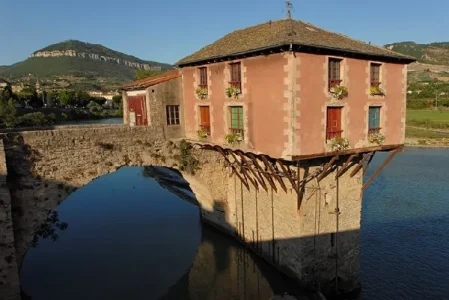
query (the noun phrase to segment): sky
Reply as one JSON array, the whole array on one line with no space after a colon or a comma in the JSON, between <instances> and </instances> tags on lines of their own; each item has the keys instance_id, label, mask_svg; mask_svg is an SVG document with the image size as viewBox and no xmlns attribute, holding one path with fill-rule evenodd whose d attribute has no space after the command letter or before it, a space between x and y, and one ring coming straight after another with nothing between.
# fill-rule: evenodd
<instances>
[{"instance_id":1,"label":"sky","mask_svg":"<svg viewBox=\"0 0 449 300\"><path fill-rule=\"evenodd\" d=\"M285 0L229 0L225 1L201 0L79 0L0 0L1 7L0 24L2 35L0 46L0 65L9 65L25 59L33 52L48 45L71 39L75 39L91 43L101 44L109 48L147 60L152 60L167 63L173 63L234 30L268 21L285 18ZM449 41L449 19L446 14L449 9L449 0L378 0L374 1L356 0L292 0L294 8L293 18L302 20L331 31L339 32L354 38L379 45L401 41L414 41L420 43L427 43L437 41Z\"/></svg>"}]
</instances>

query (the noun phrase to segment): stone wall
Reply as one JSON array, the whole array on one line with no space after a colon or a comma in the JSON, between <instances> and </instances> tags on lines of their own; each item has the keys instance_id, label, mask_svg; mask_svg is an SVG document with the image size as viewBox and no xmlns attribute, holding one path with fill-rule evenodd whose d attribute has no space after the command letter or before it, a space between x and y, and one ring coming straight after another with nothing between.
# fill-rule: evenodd
<instances>
[{"instance_id":1,"label":"stone wall","mask_svg":"<svg viewBox=\"0 0 449 300\"><path fill-rule=\"evenodd\" d=\"M15 251L14 242L13 224L10 192L6 184L7 171L3 141L0 140L0 299L10 300L17 299L20 294L19 276Z\"/></svg>"},{"instance_id":2,"label":"stone wall","mask_svg":"<svg viewBox=\"0 0 449 300\"><path fill-rule=\"evenodd\" d=\"M313 180L303 186L299 198L285 179L288 189L287 194L277 185L278 191L255 189L252 185L248 191L235 176L229 178L230 170L224 167L224 160L216 151L194 150L193 154L199 160L200 168L194 175L181 171L183 178L187 180L198 201L204 220L242 241L257 253L289 275L309 286L315 281L323 287L331 287L336 276L341 278L340 283L347 283L347 289L358 287L359 257L359 239L362 172L350 179L351 169L336 181L335 176L336 168L320 182ZM54 209L74 191L100 176L114 171L123 166L164 166L178 168L180 164L174 156L179 153L179 147L164 138L163 128L159 126L132 127L116 125L95 127L62 127L55 130L4 133L1 137L6 149L0 155L6 162L8 175L6 187L4 182L0 191L7 222L0 223L0 234L7 237L6 248L1 248L8 257L15 254L7 252L14 240L17 262L12 261L7 266L1 260L0 269L10 268L18 270L38 228L45 220L49 211ZM301 163L300 177L304 178L326 163L328 159ZM5 163L0 161L0 170L4 179L6 175ZM348 157L341 157L337 164L341 166ZM18 277L10 289L15 290L18 285ZM14 239L11 232L11 211L13 221Z\"/></svg>"}]
</instances>

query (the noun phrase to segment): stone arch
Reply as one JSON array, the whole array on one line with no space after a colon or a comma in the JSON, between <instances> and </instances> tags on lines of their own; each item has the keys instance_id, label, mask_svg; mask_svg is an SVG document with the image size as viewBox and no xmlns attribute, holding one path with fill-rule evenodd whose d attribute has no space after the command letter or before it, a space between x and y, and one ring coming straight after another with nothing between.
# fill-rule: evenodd
<instances>
[{"instance_id":1,"label":"stone arch","mask_svg":"<svg viewBox=\"0 0 449 300\"><path fill-rule=\"evenodd\" d=\"M37 230L45 220L49 211L53 210L73 192L96 179L126 166L161 166L180 169L180 151L177 143L165 140L161 131L153 127L138 127L112 126L84 127L66 127L54 130L7 133L2 136L6 161L7 183L10 192L16 254L19 268ZM218 154L208 151L192 149L192 156L198 160L199 168L193 173L180 171L183 178L189 183L202 211L213 212L216 203L227 201L227 175L223 165L223 161Z\"/></svg>"}]
</instances>

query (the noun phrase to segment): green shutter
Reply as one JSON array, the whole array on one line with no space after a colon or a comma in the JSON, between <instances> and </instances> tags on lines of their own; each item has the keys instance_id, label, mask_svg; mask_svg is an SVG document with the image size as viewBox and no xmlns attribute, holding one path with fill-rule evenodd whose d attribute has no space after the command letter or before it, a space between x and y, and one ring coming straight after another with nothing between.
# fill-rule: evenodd
<instances>
[{"instance_id":1,"label":"green shutter","mask_svg":"<svg viewBox=\"0 0 449 300\"><path fill-rule=\"evenodd\" d=\"M369 110L369 128L380 128L379 123L380 107L370 107Z\"/></svg>"},{"instance_id":2,"label":"green shutter","mask_svg":"<svg viewBox=\"0 0 449 300\"><path fill-rule=\"evenodd\" d=\"M238 129L243 129L243 107L232 107L230 108L231 114L231 128Z\"/></svg>"}]
</instances>

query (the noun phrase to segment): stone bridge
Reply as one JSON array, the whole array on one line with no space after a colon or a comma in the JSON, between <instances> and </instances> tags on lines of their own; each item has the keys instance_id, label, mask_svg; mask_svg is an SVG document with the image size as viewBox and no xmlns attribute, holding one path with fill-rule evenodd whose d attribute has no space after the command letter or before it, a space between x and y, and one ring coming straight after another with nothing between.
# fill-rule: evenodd
<instances>
[{"instance_id":1,"label":"stone bridge","mask_svg":"<svg viewBox=\"0 0 449 300\"><path fill-rule=\"evenodd\" d=\"M335 176L348 159L345 155L333 160L335 167L328 169L326 176L303 182L300 206L298 195L285 179L287 190L282 190L279 182L275 182L277 189L257 189L252 186L245 187L238 176L232 174L222 155L216 151L192 149L189 157L184 157L180 150L180 142L164 140L162 129L153 126L143 127L116 126L77 126L35 131L12 132L1 134L0 146L0 299L20 299L19 269L38 229L45 220L49 211L53 210L73 192L97 178L125 166L162 166L178 169L195 194L204 220L243 242L256 253L306 287L320 287L324 290L334 288L337 280L340 289L353 290L359 288L359 237L361 202L362 172L352 172L353 177L349 176L351 169L357 168L357 157L342 176ZM298 176L305 177L323 167L332 158L323 158L301 162ZM189 159L197 159L198 167L193 174L185 168Z\"/></svg>"}]
</instances>

